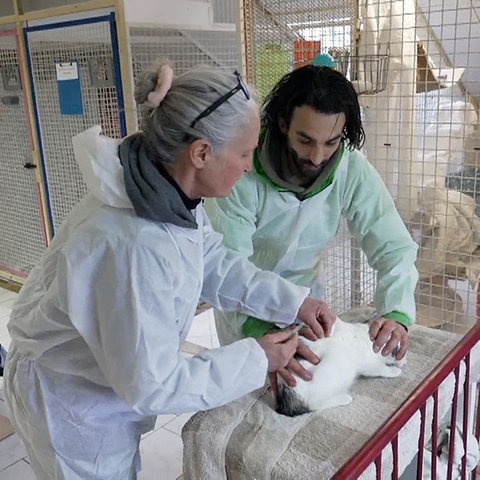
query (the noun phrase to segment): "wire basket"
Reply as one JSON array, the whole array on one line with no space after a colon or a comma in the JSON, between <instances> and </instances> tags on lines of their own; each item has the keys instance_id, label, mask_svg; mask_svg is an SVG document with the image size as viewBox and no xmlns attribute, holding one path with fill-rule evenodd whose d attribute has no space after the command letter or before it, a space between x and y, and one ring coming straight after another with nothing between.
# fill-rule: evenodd
<instances>
[{"instance_id":1,"label":"wire basket","mask_svg":"<svg viewBox=\"0 0 480 480\"><path fill-rule=\"evenodd\" d=\"M389 53L388 54L370 55L350 56L350 79L354 87L358 94L375 94L383 91L387 88L389 57Z\"/></svg>"},{"instance_id":2,"label":"wire basket","mask_svg":"<svg viewBox=\"0 0 480 480\"><path fill-rule=\"evenodd\" d=\"M375 54L352 56L347 48L337 47L332 47L327 51L335 61L337 70L349 77L358 94L374 94L385 90L387 85L389 54L388 49L385 54Z\"/></svg>"}]
</instances>

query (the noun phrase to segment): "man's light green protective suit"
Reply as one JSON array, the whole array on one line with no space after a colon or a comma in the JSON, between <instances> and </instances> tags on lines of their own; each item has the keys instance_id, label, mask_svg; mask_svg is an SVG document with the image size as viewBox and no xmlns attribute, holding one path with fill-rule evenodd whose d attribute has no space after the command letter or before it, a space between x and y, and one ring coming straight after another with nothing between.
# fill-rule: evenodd
<instances>
[{"instance_id":1,"label":"man's light green protective suit","mask_svg":"<svg viewBox=\"0 0 480 480\"><path fill-rule=\"evenodd\" d=\"M377 272L378 282L375 297L375 306L378 313L392 318L406 325L413 323L415 316L414 291L418 276L414 265L417 249L396 209L393 201L380 176L359 151L351 151L341 146L336 155L327 178L306 195L296 194L272 180L272 174L267 175L264 160L255 155L253 171L244 175L227 198L206 201L206 209L214 228L224 234L224 244L248 258L260 268L273 271L297 284L311 287L311 296L321 296L322 288L318 280L322 250L338 231L341 217L345 217L351 234L356 238L367 256L369 263ZM242 325L248 317L240 313L223 312L215 311L216 321L220 342L226 344L242 337Z\"/></svg>"}]
</instances>

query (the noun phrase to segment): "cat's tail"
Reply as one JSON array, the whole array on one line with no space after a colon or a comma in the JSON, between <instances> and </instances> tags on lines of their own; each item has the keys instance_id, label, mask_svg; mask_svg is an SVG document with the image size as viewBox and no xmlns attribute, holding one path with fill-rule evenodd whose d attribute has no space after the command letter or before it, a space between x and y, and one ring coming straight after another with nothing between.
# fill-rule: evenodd
<instances>
[{"instance_id":1,"label":"cat's tail","mask_svg":"<svg viewBox=\"0 0 480 480\"><path fill-rule=\"evenodd\" d=\"M287 385L280 383L278 386L278 393L276 399L276 412L284 415L292 417L311 412L311 411L304 402L293 389Z\"/></svg>"}]
</instances>

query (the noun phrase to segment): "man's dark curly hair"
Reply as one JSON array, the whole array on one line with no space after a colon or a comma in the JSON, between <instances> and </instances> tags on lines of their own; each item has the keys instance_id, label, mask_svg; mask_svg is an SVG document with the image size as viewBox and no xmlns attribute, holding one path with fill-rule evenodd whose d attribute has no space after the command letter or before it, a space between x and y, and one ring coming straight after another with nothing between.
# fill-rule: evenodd
<instances>
[{"instance_id":1,"label":"man's dark curly hair","mask_svg":"<svg viewBox=\"0 0 480 480\"><path fill-rule=\"evenodd\" d=\"M365 133L362 125L360 107L357 94L351 82L341 73L329 67L321 67L308 64L285 75L267 96L262 106L262 128L280 133L279 119L283 119L289 127L295 107L307 105L311 107L317 112L329 114L344 113L346 117L346 122L343 134L343 139L348 149L361 148L365 140Z\"/></svg>"}]
</instances>

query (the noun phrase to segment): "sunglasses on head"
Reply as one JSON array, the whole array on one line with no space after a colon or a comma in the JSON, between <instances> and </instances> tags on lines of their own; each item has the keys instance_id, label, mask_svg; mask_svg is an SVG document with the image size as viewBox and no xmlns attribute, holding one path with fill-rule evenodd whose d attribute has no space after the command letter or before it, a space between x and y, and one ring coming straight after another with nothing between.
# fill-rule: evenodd
<instances>
[{"instance_id":1,"label":"sunglasses on head","mask_svg":"<svg viewBox=\"0 0 480 480\"><path fill-rule=\"evenodd\" d=\"M219 98L203 111L194 119L190 125L191 128L194 128L195 124L200 120L211 114L213 112L229 99L236 93L239 91L242 91L247 101L250 99L250 95L245 84L244 83L239 72L236 69L234 73L237 79L237 85L230 90Z\"/></svg>"}]
</instances>

